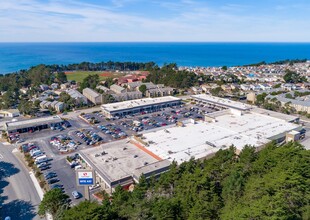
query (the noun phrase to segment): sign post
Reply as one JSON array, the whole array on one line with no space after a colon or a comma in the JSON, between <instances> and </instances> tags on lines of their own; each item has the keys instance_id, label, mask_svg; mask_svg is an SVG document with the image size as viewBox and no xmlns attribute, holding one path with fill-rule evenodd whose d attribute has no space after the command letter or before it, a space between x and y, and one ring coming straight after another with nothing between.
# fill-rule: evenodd
<instances>
[{"instance_id":1,"label":"sign post","mask_svg":"<svg viewBox=\"0 0 310 220\"><path fill-rule=\"evenodd\" d=\"M82 186L84 186L85 192L85 198L86 200L90 200L89 190L89 186L94 185L95 179L95 174L93 170L88 170L80 169L76 171L77 183L77 185Z\"/></svg>"}]
</instances>

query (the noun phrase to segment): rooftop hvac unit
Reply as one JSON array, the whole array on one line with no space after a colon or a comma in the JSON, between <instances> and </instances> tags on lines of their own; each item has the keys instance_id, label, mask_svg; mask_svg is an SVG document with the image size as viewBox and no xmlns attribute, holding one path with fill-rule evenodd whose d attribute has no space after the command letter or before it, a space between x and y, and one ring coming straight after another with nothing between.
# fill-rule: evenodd
<instances>
[{"instance_id":1,"label":"rooftop hvac unit","mask_svg":"<svg viewBox=\"0 0 310 220\"><path fill-rule=\"evenodd\" d=\"M107 152L103 151L101 153L102 156L107 154Z\"/></svg>"}]
</instances>

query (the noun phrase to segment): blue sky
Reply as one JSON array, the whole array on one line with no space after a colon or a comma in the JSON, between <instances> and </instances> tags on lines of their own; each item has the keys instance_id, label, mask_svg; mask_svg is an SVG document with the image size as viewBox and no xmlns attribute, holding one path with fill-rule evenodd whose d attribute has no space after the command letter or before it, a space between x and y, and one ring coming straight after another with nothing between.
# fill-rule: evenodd
<instances>
[{"instance_id":1,"label":"blue sky","mask_svg":"<svg viewBox=\"0 0 310 220\"><path fill-rule=\"evenodd\" d=\"M236 42L310 42L310 0L304 0L191 0L0 0L0 42L100 42L123 41L127 42L146 41L200 42L219 42L223 41Z\"/></svg>"}]
</instances>

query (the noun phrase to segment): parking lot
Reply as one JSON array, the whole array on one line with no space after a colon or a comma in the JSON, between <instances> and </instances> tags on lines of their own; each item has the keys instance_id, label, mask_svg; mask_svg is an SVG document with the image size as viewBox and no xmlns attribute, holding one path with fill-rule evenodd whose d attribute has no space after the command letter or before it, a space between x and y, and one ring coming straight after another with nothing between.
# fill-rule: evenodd
<instances>
[{"instance_id":1,"label":"parking lot","mask_svg":"<svg viewBox=\"0 0 310 220\"><path fill-rule=\"evenodd\" d=\"M104 141L109 141L121 138L135 134L142 131L174 124L179 121L182 121L191 118L197 120L202 120L205 113L211 113L217 110L213 109L199 105L186 104L188 105L184 105L172 107L168 107L160 111L147 113L143 112L138 114L133 115L129 115L125 117L116 119L109 120L105 119L101 113L87 114L91 117L99 117L98 123L93 125L93 126L98 132L102 134Z\"/></svg>"}]
</instances>

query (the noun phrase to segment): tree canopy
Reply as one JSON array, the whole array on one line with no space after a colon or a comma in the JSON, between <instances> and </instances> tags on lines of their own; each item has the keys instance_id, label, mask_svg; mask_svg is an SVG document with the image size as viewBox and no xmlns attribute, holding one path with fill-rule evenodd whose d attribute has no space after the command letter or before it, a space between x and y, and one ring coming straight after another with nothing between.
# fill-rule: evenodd
<instances>
[{"instance_id":1,"label":"tree canopy","mask_svg":"<svg viewBox=\"0 0 310 220\"><path fill-rule=\"evenodd\" d=\"M252 146L245 146L238 156L234 147L218 151L213 158L202 161L192 159L179 165L173 163L169 171L161 175L157 181L153 177L149 181L142 177L132 193L117 187L110 199L104 199L102 204L84 202L65 212L62 219L190 219L194 220L217 219L310 219L310 213L310 162L310 151L305 150L300 144L291 142L279 147L274 143L269 144L258 153Z\"/></svg>"},{"instance_id":2,"label":"tree canopy","mask_svg":"<svg viewBox=\"0 0 310 220\"><path fill-rule=\"evenodd\" d=\"M301 75L295 72L290 70L286 70L285 73L284 77L282 78L286 81L284 82L291 83L296 83L303 82L307 82L306 78L303 76L299 76Z\"/></svg>"},{"instance_id":3,"label":"tree canopy","mask_svg":"<svg viewBox=\"0 0 310 220\"><path fill-rule=\"evenodd\" d=\"M176 88L188 88L199 84L199 78L203 78L205 76L200 76L195 74L195 73L183 70L184 71L177 71L176 68L176 64L167 64L160 68L156 67L151 70L150 73L147 77L146 81L152 82L156 84L165 84L166 86L170 86Z\"/></svg>"},{"instance_id":4,"label":"tree canopy","mask_svg":"<svg viewBox=\"0 0 310 220\"><path fill-rule=\"evenodd\" d=\"M83 80L80 86L80 89L83 90L84 88L88 88L95 89L98 84L100 80L99 79L99 75L95 74L91 75L89 75L85 78Z\"/></svg>"},{"instance_id":5,"label":"tree canopy","mask_svg":"<svg viewBox=\"0 0 310 220\"><path fill-rule=\"evenodd\" d=\"M142 84L144 85L141 85L139 88L139 90L144 96L147 89L146 85Z\"/></svg>"},{"instance_id":6,"label":"tree canopy","mask_svg":"<svg viewBox=\"0 0 310 220\"><path fill-rule=\"evenodd\" d=\"M41 203L40 202L38 214L41 215L45 215L46 212L50 213L53 216L55 216L61 209L62 211L64 206L68 206L68 200L69 196L65 194L60 190L62 189L53 189L45 193L45 194Z\"/></svg>"}]
</instances>

